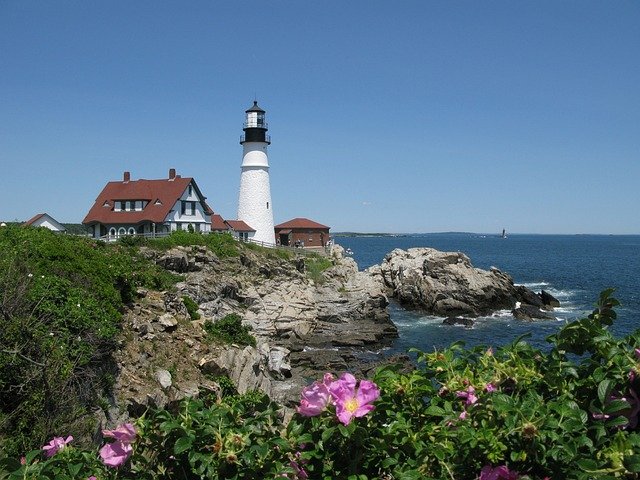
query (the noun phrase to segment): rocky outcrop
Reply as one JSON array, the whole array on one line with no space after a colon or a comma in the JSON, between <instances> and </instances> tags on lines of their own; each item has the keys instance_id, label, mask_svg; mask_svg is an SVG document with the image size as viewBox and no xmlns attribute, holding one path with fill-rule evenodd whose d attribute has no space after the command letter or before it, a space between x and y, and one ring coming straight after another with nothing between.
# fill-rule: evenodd
<instances>
[{"instance_id":1,"label":"rocky outcrop","mask_svg":"<svg viewBox=\"0 0 640 480\"><path fill-rule=\"evenodd\" d=\"M498 310L514 309L518 301L523 307L527 305L527 314L531 319L533 312L545 307L542 297L523 286L515 286L511 277L507 274L494 267L487 271L473 267L468 257L461 252L443 252L430 248L413 248L405 251L397 249L388 254L381 265L370 270L371 275L378 278L395 298L404 306L423 310L430 314L454 318L458 316L475 317L488 315ZM541 314L534 318L548 318Z\"/></svg>"},{"instance_id":2,"label":"rocky outcrop","mask_svg":"<svg viewBox=\"0 0 640 480\"><path fill-rule=\"evenodd\" d=\"M203 247L177 247L162 253L144 249L143 254L165 268L184 275L174 293L140 290L137 301L129 305L124 317L124 329L116 360L120 368L116 378L110 422L123 421L127 415L138 415L148 407L170 407L186 396L215 395L220 392L215 377L228 376L241 394L258 388L283 405L293 406L298 400L301 387L328 370L336 373L346 370L362 372L375 360L370 353L389 343L398 333L387 312L388 301L381 283L358 269L354 261L343 256L340 247L335 248L331 267L324 272L321 281L314 282L307 274L304 257L284 259L275 254L259 254L245 248L239 257L218 258ZM217 344L208 340L202 325L208 321L214 322L231 313L238 314L245 325L250 326L257 341L256 348ZM182 300L186 295L198 304L201 318L192 322Z\"/></svg>"}]
</instances>

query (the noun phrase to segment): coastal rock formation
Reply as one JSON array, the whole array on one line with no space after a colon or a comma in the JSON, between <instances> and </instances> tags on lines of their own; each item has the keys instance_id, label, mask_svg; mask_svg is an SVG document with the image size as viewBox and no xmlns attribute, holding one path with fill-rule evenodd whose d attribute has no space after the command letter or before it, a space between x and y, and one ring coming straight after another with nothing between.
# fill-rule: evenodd
<instances>
[{"instance_id":1,"label":"coastal rock formation","mask_svg":"<svg viewBox=\"0 0 640 480\"><path fill-rule=\"evenodd\" d=\"M469 257L459 252L443 252L430 248L412 248L408 250L396 249L386 256L382 264L369 270L370 275L378 278L395 298L406 307L420 309L434 315L449 317L465 316L476 317L490 314L495 311L503 309L514 309L517 302L533 307L538 310L545 305L540 296L523 286L515 286L511 277L493 266L489 271L472 267ZM528 310L530 319L534 310ZM540 314L536 318L547 318Z\"/></svg>"},{"instance_id":2,"label":"coastal rock formation","mask_svg":"<svg viewBox=\"0 0 640 480\"><path fill-rule=\"evenodd\" d=\"M326 371L366 372L374 359L370 353L388 344L398 333L387 312L388 301L381 283L358 269L354 260L343 256L341 247L335 246L330 267L314 280L307 274L304 257L282 258L274 252L257 253L245 248L239 257L218 258L204 247L176 247L166 252L143 250L144 255L163 267L184 275L175 293L140 290L136 301L128 306L124 317L122 338L116 361L119 366L109 421L114 422L142 413L147 407L170 407L186 396L216 395L220 392L215 377L228 376L241 394L257 388L284 405L292 406L298 401L300 388ZM217 344L208 340L203 328L204 322L214 322L232 313L239 315L257 340L256 348ZM201 319L192 321L182 300L186 295L198 304Z\"/></svg>"}]
</instances>

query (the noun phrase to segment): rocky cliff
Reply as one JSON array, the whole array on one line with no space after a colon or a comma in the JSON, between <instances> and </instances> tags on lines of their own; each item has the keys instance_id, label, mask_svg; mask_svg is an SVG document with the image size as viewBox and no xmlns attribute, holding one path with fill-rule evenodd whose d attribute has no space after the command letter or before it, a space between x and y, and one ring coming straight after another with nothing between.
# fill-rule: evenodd
<instances>
[{"instance_id":1,"label":"rocky cliff","mask_svg":"<svg viewBox=\"0 0 640 480\"><path fill-rule=\"evenodd\" d=\"M184 397L218 393L217 377L228 376L241 393L258 388L285 405L293 405L299 398L300 388L325 371L364 371L368 368L367 351L381 348L398 335L386 309L388 302L380 282L364 272L359 272L354 261L343 256L341 247L336 246L331 259L332 265L315 281L305 272L305 257L281 258L274 252L255 251L244 247L238 257L218 258L204 247L176 247L168 252L144 251L145 255L166 268L184 276L174 292L140 291L136 301L127 307L117 360L120 368L116 379L111 421L140 413L148 406L163 407ZM202 324L208 321L214 322L231 313L239 315L245 325L250 326L257 341L256 348L220 344L208 340ZM200 320L191 320L182 300L187 295L199 305Z\"/></svg>"}]
</instances>

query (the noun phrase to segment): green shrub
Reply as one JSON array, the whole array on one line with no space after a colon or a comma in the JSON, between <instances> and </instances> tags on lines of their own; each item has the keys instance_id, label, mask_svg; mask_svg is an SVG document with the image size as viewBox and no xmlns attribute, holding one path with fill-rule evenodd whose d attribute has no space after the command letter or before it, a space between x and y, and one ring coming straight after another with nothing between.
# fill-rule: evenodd
<instances>
[{"instance_id":1,"label":"green shrub","mask_svg":"<svg viewBox=\"0 0 640 480\"><path fill-rule=\"evenodd\" d=\"M242 325L240 317L236 314L230 314L215 322L206 321L203 327L207 333L207 337L212 341L216 341L228 344L236 344L242 346L256 346L256 340L250 333L251 327Z\"/></svg>"},{"instance_id":2,"label":"green shrub","mask_svg":"<svg viewBox=\"0 0 640 480\"><path fill-rule=\"evenodd\" d=\"M100 396L107 393L110 386L108 379L116 370L111 354L115 348L115 337L120 330L121 310L124 304L132 300L138 287L170 286L176 278L145 260L134 255L121 245L110 245L84 237L55 234L45 228L9 227L0 228L0 312L0 452L23 452L40 444L54 432L68 428L94 407Z\"/></svg>"},{"instance_id":3,"label":"green shrub","mask_svg":"<svg viewBox=\"0 0 640 480\"><path fill-rule=\"evenodd\" d=\"M198 304L188 296L183 296L182 299L185 306L191 319L192 320L196 320L200 319L200 315L198 312Z\"/></svg>"},{"instance_id":4,"label":"green shrub","mask_svg":"<svg viewBox=\"0 0 640 480\"><path fill-rule=\"evenodd\" d=\"M324 283L325 279L323 275L324 271L333 266L332 262L329 258L315 254L305 258L305 265L308 276L315 282L320 284Z\"/></svg>"},{"instance_id":5,"label":"green shrub","mask_svg":"<svg viewBox=\"0 0 640 480\"><path fill-rule=\"evenodd\" d=\"M203 234L184 231L175 231L166 237L151 239L147 239L146 244L151 248L166 250L178 246L187 246L200 245L208 247L214 253L219 257L231 257L238 256L238 243L231 234L225 233L221 233Z\"/></svg>"}]
</instances>

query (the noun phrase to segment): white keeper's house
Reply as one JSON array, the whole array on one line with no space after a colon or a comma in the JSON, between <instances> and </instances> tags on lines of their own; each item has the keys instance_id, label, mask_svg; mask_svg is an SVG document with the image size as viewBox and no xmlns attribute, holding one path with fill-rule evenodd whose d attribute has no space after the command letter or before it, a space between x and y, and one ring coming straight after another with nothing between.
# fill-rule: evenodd
<instances>
[{"instance_id":1,"label":"white keeper's house","mask_svg":"<svg viewBox=\"0 0 640 480\"><path fill-rule=\"evenodd\" d=\"M97 198L93 206L82 222L88 229L90 235L95 238L104 238L112 240L124 235L144 234L149 235L169 233L178 230L189 230L206 233L211 232L211 218L214 213L209 206L193 178L177 176L174 168L169 170L168 178L155 180L131 180L130 172L124 172L123 180L108 182Z\"/></svg>"}]
</instances>

